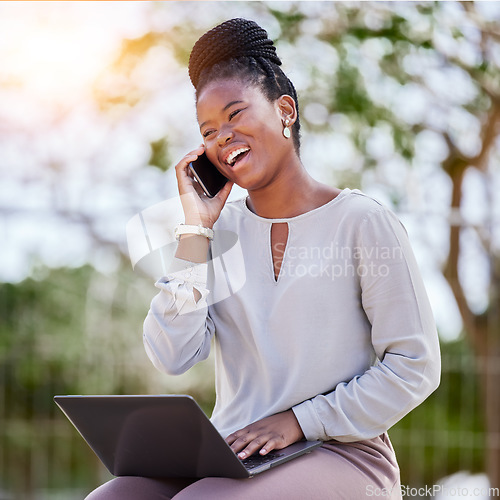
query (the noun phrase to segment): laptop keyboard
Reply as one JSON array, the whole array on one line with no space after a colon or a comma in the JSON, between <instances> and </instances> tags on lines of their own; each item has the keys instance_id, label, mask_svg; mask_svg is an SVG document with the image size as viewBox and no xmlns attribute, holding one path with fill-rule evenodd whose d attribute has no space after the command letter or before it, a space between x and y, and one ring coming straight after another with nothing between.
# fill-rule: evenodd
<instances>
[{"instance_id":1,"label":"laptop keyboard","mask_svg":"<svg viewBox=\"0 0 500 500\"><path fill-rule=\"evenodd\" d=\"M248 469L246 470L251 470L261 465L274 460L284 455L284 453L271 452L266 455L255 454L243 460L242 461L243 465Z\"/></svg>"}]
</instances>

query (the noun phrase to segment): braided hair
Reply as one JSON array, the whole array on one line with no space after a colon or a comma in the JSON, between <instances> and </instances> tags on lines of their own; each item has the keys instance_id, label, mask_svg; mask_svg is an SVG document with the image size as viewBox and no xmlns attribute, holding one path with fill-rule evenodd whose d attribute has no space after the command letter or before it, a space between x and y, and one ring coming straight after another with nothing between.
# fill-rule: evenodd
<instances>
[{"instance_id":1,"label":"braided hair","mask_svg":"<svg viewBox=\"0 0 500 500\"><path fill-rule=\"evenodd\" d=\"M281 69L281 61L278 56L273 42L269 39L266 31L253 21L239 18L235 18L224 22L204 34L195 44L192 50L189 61L189 76L198 96L203 88L212 81L228 78L238 78L247 83L255 85L260 88L267 99L272 103L283 94L289 95L294 99L298 116L292 127L292 134L295 148L298 154L300 147L300 130L298 97L294 86Z\"/></svg>"}]
</instances>

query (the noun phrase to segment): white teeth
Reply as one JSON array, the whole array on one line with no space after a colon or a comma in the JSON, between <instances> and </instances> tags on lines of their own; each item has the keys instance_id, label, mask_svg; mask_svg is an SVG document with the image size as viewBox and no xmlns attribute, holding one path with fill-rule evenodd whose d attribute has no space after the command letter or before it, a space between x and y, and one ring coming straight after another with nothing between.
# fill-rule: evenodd
<instances>
[{"instance_id":1,"label":"white teeth","mask_svg":"<svg viewBox=\"0 0 500 500\"><path fill-rule=\"evenodd\" d=\"M231 154L227 157L226 162L227 164L232 165L237 156L242 153L249 151L249 148L240 148L230 153Z\"/></svg>"}]
</instances>

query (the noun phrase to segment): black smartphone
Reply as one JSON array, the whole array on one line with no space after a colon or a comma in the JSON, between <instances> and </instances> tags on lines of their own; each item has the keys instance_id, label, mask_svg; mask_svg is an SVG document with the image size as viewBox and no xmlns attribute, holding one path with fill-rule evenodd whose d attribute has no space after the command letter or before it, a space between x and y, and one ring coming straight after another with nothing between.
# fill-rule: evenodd
<instances>
[{"instance_id":1,"label":"black smartphone","mask_svg":"<svg viewBox=\"0 0 500 500\"><path fill-rule=\"evenodd\" d=\"M212 198L221 190L228 180L209 160L205 153L202 153L195 161L190 163L189 167L194 176L201 186L208 197Z\"/></svg>"}]
</instances>

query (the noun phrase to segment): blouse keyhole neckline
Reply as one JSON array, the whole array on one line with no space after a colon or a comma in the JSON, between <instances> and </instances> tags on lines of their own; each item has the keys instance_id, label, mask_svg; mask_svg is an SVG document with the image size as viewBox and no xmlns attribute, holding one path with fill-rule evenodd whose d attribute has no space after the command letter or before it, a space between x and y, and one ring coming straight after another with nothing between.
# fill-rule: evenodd
<instances>
[{"instance_id":1,"label":"blouse keyhole neckline","mask_svg":"<svg viewBox=\"0 0 500 500\"><path fill-rule=\"evenodd\" d=\"M271 249L272 267L274 275L274 281L278 282L281 274L281 270L289 235L289 228L287 222L283 222L279 223L272 223L270 231L270 243Z\"/></svg>"}]
</instances>

